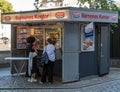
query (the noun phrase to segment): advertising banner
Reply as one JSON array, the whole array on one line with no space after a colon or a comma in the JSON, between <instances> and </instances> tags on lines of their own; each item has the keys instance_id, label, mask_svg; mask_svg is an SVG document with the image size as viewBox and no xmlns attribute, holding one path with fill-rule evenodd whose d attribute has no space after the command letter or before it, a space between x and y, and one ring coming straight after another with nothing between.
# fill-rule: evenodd
<instances>
[{"instance_id":1,"label":"advertising banner","mask_svg":"<svg viewBox=\"0 0 120 92\"><path fill-rule=\"evenodd\" d=\"M23 22L40 21L38 22L49 20L53 20L51 21L56 20L62 20L69 19L69 15L68 17L69 13L69 11L67 10L56 10L58 11L55 10L53 11L46 11L42 12L44 11L40 12L32 12L26 13L28 12L23 13L19 13L15 14L17 13L13 14L15 13L11 14L8 14L2 15L2 22L7 23Z\"/></svg>"},{"instance_id":2,"label":"advertising banner","mask_svg":"<svg viewBox=\"0 0 120 92\"><path fill-rule=\"evenodd\" d=\"M94 33L93 22L90 23L85 26L82 26L81 35L81 51L94 51Z\"/></svg>"},{"instance_id":3,"label":"advertising banner","mask_svg":"<svg viewBox=\"0 0 120 92\"><path fill-rule=\"evenodd\" d=\"M71 18L72 20L77 21L86 21L99 22L113 23L117 23L118 21L118 13L116 12L112 12L114 13L110 12L108 12L98 11L100 12L96 11L81 11L83 10L79 11L72 10L71 12L70 10Z\"/></svg>"}]
</instances>

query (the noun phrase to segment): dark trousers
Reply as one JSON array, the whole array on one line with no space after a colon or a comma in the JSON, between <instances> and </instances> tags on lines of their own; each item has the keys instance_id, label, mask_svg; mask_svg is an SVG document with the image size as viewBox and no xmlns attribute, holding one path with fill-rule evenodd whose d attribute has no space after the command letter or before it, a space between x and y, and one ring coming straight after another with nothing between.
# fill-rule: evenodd
<instances>
[{"instance_id":1,"label":"dark trousers","mask_svg":"<svg viewBox=\"0 0 120 92\"><path fill-rule=\"evenodd\" d=\"M31 72L32 74L35 73L39 76L41 76L41 74L37 65L37 58L35 56L33 59L32 69ZM26 76L29 77L32 77L30 76L29 76L28 71L28 62L30 61L27 61L26 72Z\"/></svg>"},{"instance_id":2,"label":"dark trousers","mask_svg":"<svg viewBox=\"0 0 120 92\"><path fill-rule=\"evenodd\" d=\"M54 66L54 62L49 61L48 64L44 64L42 72L41 82L45 83L47 78L48 78L48 82L49 82L53 83L53 78Z\"/></svg>"}]
</instances>

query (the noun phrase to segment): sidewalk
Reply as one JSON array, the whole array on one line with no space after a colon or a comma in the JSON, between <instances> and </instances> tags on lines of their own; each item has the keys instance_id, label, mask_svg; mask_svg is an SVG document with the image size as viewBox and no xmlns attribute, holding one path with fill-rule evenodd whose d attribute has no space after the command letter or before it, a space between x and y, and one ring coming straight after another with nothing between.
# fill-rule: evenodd
<instances>
[{"instance_id":1,"label":"sidewalk","mask_svg":"<svg viewBox=\"0 0 120 92\"><path fill-rule=\"evenodd\" d=\"M80 81L71 83L64 84L60 82L56 81L55 80L54 84L40 84L37 82L38 83L33 83L27 82L27 77L23 76L19 77L15 84L14 89L15 90L11 91L11 88L12 84L11 84L13 81L15 77L16 76L11 76L9 72L9 69L7 68L3 69L0 69L0 92L116 92L120 92L120 69L118 68L112 68L111 67L110 72L109 74L102 77L98 77L97 75L93 76L85 77L87 78L82 78Z\"/></svg>"}]
</instances>

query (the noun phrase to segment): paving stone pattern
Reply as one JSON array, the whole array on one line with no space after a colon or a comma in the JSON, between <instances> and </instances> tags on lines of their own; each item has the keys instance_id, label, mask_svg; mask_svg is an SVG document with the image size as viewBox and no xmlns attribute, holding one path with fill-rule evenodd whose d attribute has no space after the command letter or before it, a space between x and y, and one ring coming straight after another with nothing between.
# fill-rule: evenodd
<instances>
[{"instance_id":1,"label":"paving stone pattern","mask_svg":"<svg viewBox=\"0 0 120 92\"><path fill-rule=\"evenodd\" d=\"M38 82L36 83L31 83L27 82L27 77L23 76L20 76L16 82L14 87L13 90L11 89L12 85L11 85L16 77L17 76L0 76L0 92L120 92L120 69L118 68L111 68L110 72L109 74L102 77L95 76L91 76L84 78L83 77L80 81L71 83L64 84L59 81L55 81L54 84L39 84Z\"/></svg>"}]
</instances>

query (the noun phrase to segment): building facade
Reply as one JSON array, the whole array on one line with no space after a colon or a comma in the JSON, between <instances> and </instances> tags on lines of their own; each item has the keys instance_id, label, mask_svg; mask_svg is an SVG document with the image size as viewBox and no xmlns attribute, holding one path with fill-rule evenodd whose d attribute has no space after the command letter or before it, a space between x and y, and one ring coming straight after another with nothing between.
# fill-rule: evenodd
<instances>
[{"instance_id":1,"label":"building facade","mask_svg":"<svg viewBox=\"0 0 120 92\"><path fill-rule=\"evenodd\" d=\"M78 7L78 3L77 5L78 1L76 0L41 0L40 3L40 7L50 7L48 8L53 7L68 7L69 6L74 7Z\"/></svg>"}]
</instances>

